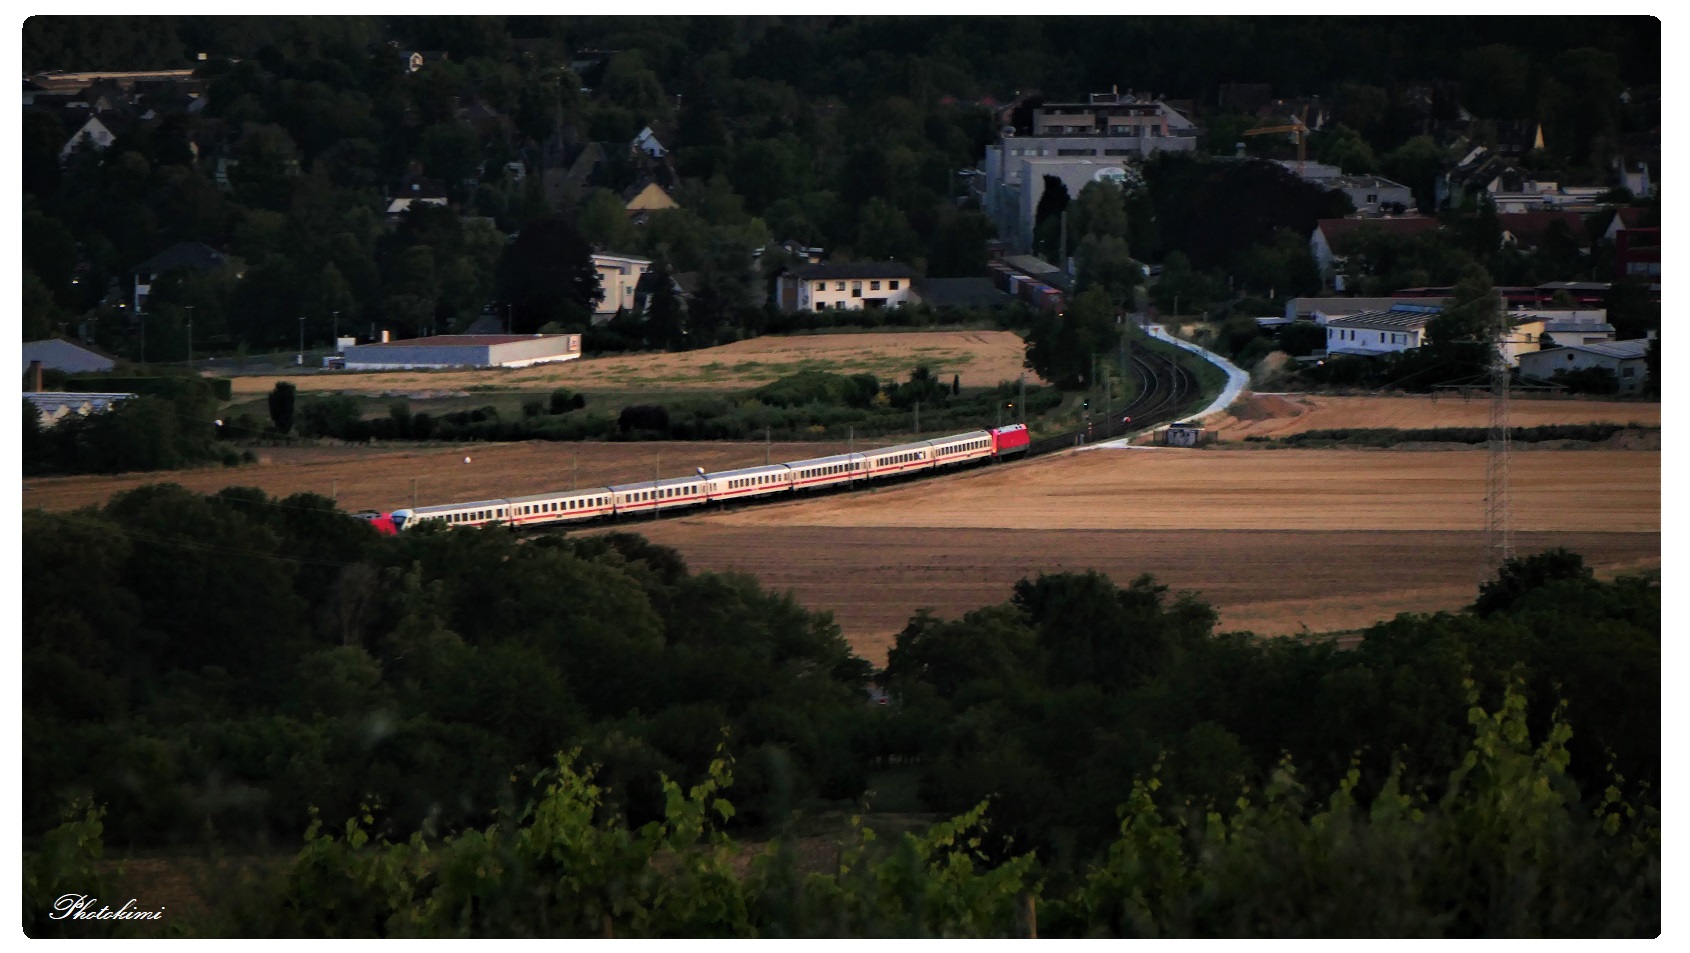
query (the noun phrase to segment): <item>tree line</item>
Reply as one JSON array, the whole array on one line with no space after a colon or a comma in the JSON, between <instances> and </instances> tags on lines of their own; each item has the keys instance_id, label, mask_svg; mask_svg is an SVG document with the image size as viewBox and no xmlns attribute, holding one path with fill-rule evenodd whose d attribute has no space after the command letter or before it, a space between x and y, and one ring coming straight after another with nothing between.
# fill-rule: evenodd
<instances>
[{"instance_id":1,"label":"tree line","mask_svg":"<svg viewBox=\"0 0 1690 953\"><path fill-rule=\"evenodd\" d=\"M1660 803L1660 588L1652 578L1596 579L1578 556L1560 550L1508 562L1465 612L1402 616L1367 629L1357 646L1217 632L1213 607L1143 577L1120 586L1098 573L1039 575L1016 584L1011 600L948 620L918 611L897 638L882 673L851 653L834 622L735 574L691 573L676 553L624 534L518 540L502 530L422 530L384 538L310 494L275 500L251 489L200 496L166 485L122 493L104 507L70 514L24 513L24 829L35 869L93 832L112 851L267 850L290 844L319 817L287 883L267 885L230 929L318 934L589 932L637 935L687 931L1010 933L1017 895L1036 889L1051 903L1039 922L1072 935L1332 932L1645 932L1658 911L1658 845L1650 831ZM847 808L891 785L911 791L911 808L970 819L870 861L891 864L868 900L845 872L783 896L811 914L757 907L740 875L715 882L735 915L718 922L664 888L630 906L648 862L665 873L716 856L698 839L707 825L744 844L777 834L794 812ZM512 909L565 842L628 876L557 899L541 921ZM1330 902L1339 869L1398 884L1374 913ZM1266 887L1310 850L1338 865L1274 893ZM968 912L992 883L1013 883L992 913ZM77 802L104 813L75 812L74 835L52 833ZM348 906L351 883L383 886ZM869 703L872 678L892 704ZM439 896L425 911L401 898Z\"/></svg>"}]
</instances>

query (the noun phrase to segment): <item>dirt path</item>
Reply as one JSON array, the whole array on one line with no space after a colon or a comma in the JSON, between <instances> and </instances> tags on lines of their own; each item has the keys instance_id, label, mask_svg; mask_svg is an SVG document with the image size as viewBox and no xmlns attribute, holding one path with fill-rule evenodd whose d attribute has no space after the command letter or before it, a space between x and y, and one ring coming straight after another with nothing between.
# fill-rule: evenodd
<instances>
[{"instance_id":1,"label":"dirt path","mask_svg":"<svg viewBox=\"0 0 1690 953\"><path fill-rule=\"evenodd\" d=\"M1281 436L1313 430L1357 428L1489 427L1491 402L1485 397L1463 398L1456 396L1330 396L1261 394L1248 395L1229 410L1206 425L1224 440L1241 440L1247 436ZM1632 401L1522 398L1509 401L1511 426L1588 423L1635 423L1656 428L1661 424L1661 404Z\"/></svg>"},{"instance_id":2,"label":"dirt path","mask_svg":"<svg viewBox=\"0 0 1690 953\"><path fill-rule=\"evenodd\" d=\"M561 386L581 390L737 390L754 388L802 370L824 370L839 373L872 373L884 380L905 378L917 364L927 364L942 378L959 375L963 386L983 388L1027 374L1029 383L1040 381L1023 367L1025 349L1021 337L1005 330L859 333L760 337L719 347L669 354L610 355L558 364L515 369L329 373L288 376L246 376L234 378L232 389L238 399L269 392L279 380L292 380L301 391L382 394L459 391L470 388L540 392Z\"/></svg>"}]
</instances>

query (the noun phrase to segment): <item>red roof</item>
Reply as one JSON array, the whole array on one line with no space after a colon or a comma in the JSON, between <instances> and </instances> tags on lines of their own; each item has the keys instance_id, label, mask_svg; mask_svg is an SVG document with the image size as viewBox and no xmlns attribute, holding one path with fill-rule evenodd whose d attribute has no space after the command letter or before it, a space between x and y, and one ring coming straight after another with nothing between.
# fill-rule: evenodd
<instances>
[{"instance_id":1,"label":"red roof","mask_svg":"<svg viewBox=\"0 0 1690 953\"><path fill-rule=\"evenodd\" d=\"M1359 219L1344 218L1338 219L1322 219L1317 221L1317 229L1325 233L1328 242L1334 241L1340 237L1366 230L1375 230L1395 234L1416 234L1437 229L1439 225L1437 219L1430 217L1408 217L1402 218Z\"/></svg>"},{"instance_id":2,"label":"red roof","mask_svg":"<svg viewBox=\"0 0 1690 953\"><path fill-rule=\"evenodd\" d=\"M520 335L477 334L473 335L438 335L362 346L483 346L505 344L539 339L543 337L558 338L565 335Z\"/></svg>"},{"instance_id":3,"label":"red roof","mask_svg":"<svg viewBox=\"0 0 1690 953\"><path fill-rule=\"evenodd\" d=\"M1622 227L1629 229L1639 227L1650 210L1642 207L1621 207L1616 211L1622 223Z\"/></svg>"}]
</instances>

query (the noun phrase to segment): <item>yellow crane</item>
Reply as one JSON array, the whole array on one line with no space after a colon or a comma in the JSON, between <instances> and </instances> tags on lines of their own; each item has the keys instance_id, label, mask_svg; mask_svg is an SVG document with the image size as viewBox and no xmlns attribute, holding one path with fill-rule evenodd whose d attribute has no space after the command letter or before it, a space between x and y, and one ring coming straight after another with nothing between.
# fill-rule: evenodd
<instances>
[{"instance_id":1,"label":"yellow crane","mask_svg":"<svg viewBox=\"0 0 1690 953\"><path fill-rule=\"evenodd\" d=\"M1292 124L1253 128L1242 133L1246 136L1281 133L1291 133L1295 136L1297 146L1298 162L1297 170L1300 177L1304 173L1305 151L1305 138L1309 131L1305 124L1299 118L1293 117Z\"/></svg>"}]
</instances>

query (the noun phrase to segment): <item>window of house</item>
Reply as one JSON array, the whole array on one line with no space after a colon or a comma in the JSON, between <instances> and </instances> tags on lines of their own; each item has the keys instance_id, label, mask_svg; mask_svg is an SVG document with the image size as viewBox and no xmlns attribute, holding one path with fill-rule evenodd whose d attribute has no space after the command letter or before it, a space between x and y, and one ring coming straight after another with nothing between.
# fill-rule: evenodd
<instances>
[{"instance_id":1,"label":"window of house","mask_svg":"<svg viewBox=\"0 0 1690 953\"><path fill-rule=\"evenodd\" d=\"M846 291L846 285L844 281L836 282L835 290L841 292Z\"/></svg>"},{"instance_id":2,"label":"window of house","mask_svg":"<svg viewBox=\"0 0 1690 953\"><path fill-rule=\"evenodd\" d=\"M900 289L900 280L890 280L888 284L889 290L896 291Z\"/></svg>"},{"instance_id":3,"label":"window of house","mask_svg":"<svg viewBox=\"0 0 1690 953\"><path fill-rule=\"evenodd\" d=\"M1379 200L1377 194L1368 194L1366 197L1366 204L1377 204Z\"/></svg>"},{"instance_id":4,"label":"window of house","mask_svg":"<svg viewBox=\"0 0 1690 953\"><path fill-rule=\"evenodd\" d=\"M1628 378L1634 377L1635 372L1635 368L1631 367L1622 368L1621 377Z\"/></svg>"},{"instance_id":5,"label":"window of house","mask_svg":"<svg viewBox=\"0 0 1690 953\"><path fill-rule=\"evenodd\" d=\"M825 292L826 288L826 281L818 281L816 283L815 292Z\"/></svg>"},{"instance_id":6,"label":"window of house","mask_svg":"<svg viewBox=\"0 0 1690 953\"><path fill-rule=\"evenodd\" d=\"M862 295L862 281L853 281L851 284L851 296L859 299Z\"/></svg>"},{"instance_id":7,"label":"window of house","mask_svg":"<svg viewBox=\"0 0 1690 953\"><path fill-rule=\"evenodd\" d=\"M871 280L870 285L870 290L874 290L876 291L881 290L881 285L880 281L876 280Z\"/></svg>"}]
</instances>

